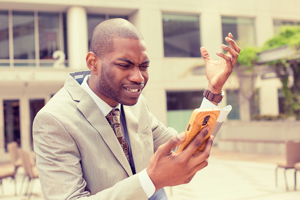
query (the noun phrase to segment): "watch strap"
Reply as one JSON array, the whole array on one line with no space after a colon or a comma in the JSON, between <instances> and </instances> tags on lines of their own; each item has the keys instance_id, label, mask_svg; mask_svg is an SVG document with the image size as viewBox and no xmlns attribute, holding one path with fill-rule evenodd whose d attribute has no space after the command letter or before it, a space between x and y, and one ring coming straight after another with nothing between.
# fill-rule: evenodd
<instances>
[{"instance_id":1,"label":"watch strap","mask_svg":"<svg viewBox=\"0 0 300 200\"><path fill-rule=\"evenodd\" d=\"M218 94L213 93L209 90L204 90L203 96L209 100L210 101L217 102L215 103L220 103L222 101L223 95L222 93Z\"/></svg>"}]
</instances>

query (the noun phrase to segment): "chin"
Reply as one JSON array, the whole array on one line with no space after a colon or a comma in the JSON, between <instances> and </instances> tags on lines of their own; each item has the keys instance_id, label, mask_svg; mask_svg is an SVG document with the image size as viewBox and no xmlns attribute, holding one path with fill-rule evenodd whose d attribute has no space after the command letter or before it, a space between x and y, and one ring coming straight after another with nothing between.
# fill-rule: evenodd
<instances>
[{"instance_id":1,"label":"chin","mask_svg":"<svg viewBox=\"0 0 300 200\"><path fill-rule=\"evenodd\" d=\"M131 106L135 105L138 101L138 99L134 99L134 100L123 101L120 103L127 106Z\"/></svg>"}]
</instances>

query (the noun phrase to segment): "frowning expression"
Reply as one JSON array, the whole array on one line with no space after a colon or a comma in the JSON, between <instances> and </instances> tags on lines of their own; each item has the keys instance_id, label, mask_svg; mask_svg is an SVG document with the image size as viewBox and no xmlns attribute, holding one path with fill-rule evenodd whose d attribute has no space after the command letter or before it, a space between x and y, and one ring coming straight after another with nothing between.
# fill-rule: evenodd
<instances>
[{"instance_id":1,"label":"frowning expression","mask_svg":"<svg viewBox=\"0 0 300 200\"><path fill-rule=\"evenodd\" d=\"M97 73L97 90L98 96L111 106L114 106L120 103L124 105L135 105L143 89L146 85L148 80L148 74L149 60L147 54L146 46L144 41L142 40L123 38L114 38L114 51L107 54L97 62L99 73Z\"/></svg>"}]
</instances>

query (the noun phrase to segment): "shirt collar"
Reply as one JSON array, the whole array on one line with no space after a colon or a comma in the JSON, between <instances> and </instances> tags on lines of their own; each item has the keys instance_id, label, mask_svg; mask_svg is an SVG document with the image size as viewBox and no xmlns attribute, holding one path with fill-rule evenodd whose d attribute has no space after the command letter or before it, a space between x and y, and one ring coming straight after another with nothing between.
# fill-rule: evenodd
<instances>
[{"instance_id":1,"label":"shirt collar","mask_svg":"<svg viewBox=\"0 0 300 200\"><path fill-rule=\"evenodd\" d=\"M103 114L105 117L114 107L109 106L109 105L94 93L89 86L87 82L89 80L90 76L91 75L86 75L81 85L85 91L89 94L96 104L100 110ZM114 108L119 108L119 111L121 107L120 103Z\"/></svg>"}]
</instances>

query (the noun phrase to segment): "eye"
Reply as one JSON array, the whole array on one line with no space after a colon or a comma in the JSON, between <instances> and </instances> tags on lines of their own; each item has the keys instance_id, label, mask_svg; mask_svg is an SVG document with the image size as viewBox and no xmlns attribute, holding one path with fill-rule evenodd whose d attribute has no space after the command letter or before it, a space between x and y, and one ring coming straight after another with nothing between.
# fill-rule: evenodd
<instances>
[{"instance_id":1,"label":"eye","mask_svg":"<svg viewBox=\"0 0 300 200\"><path fill-rule=\"evenodd\" d=\"M132 65L126 64L116 64L119 66L123 68L128 68Z\"/></svg>"},{"instance_id":2,"label":"eye","mask_svg":"<svg viewBox=\"0 0 300 200\"><path fill-rule=\"evenodd\" d=\"M148 70L146 69L151 66L148 65L141 65L140 68L144 70Z\"/></svg>"}]
</instances>

